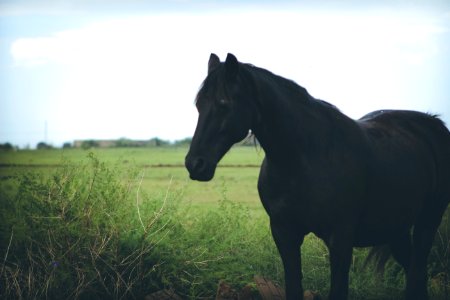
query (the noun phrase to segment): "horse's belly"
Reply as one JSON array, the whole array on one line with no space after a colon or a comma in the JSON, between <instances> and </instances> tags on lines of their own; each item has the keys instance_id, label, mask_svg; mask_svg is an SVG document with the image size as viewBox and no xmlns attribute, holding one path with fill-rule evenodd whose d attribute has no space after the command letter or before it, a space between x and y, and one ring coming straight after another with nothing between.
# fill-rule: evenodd
<instances>
[{"instance_id":1,"label":"horse's belly","mask_svg":"<svg viewBox=\"0 0 450 300\"><path fill-rule=\"evenodd\" d=\"M422 211L428 201L429 195L428 190L421 185L408 184L411 188L402 187L400 184L395 187L386 188L375 193L373 198L368 199L356 226L355 235L355 246L363 247L389 243L411 229L420 217Z\"/></svg>"},{"instance_id":2,"label":"horse's belly","mask_svg":"<svg viewBox=\"0 0 450 300\"><path fill-rule=\"evenodd\" d=\"M356 230L353 245L355 247L368 247L383 244L387 244L391 242L395 239L401 234L408 230L408 227L402 226L397 227L383 228L370 228L360 227Z\"/></svg>"},{"instance_id":3,"label":"horse's belly","mask_svg":"<svg viewBox=\"0 0 450 300\"><path fill-rule=\"evenodd\" d=\"M373 245L389 243L400 235L409 231L416 222L419 217L426 198L422 195L411 196L405 200L398 197L385 197L372 202L372 205L369 204L359 220L356 227L355 234L355 246L360 247L373 246Z\"/></svg>"}]
</instances>

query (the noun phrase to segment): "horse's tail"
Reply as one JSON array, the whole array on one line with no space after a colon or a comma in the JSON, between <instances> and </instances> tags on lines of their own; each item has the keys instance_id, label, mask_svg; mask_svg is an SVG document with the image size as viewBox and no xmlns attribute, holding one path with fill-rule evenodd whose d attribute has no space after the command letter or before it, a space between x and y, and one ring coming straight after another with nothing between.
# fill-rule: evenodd
<instances>
[{"instance_id":1,"label":"horse's tail","mask_svg":"<svg viewBox=\"0 0 450 300\"><path fill-rule=\"evenodd\" d=\"M375 268L375 272L380 275L384 275L385 266L391 255L391 251L389 246L385 245L381 246L375 246L371 248L366 258L364 263L363 268L365 268L370 264L374 264Z\"/></svg>"}]
</instances>

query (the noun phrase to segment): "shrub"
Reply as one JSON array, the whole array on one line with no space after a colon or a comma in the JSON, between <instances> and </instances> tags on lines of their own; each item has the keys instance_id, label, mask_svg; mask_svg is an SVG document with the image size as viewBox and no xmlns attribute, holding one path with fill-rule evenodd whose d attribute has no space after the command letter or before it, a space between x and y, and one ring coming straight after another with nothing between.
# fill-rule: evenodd
<instances>
[{"instance_id":1,"label":"shrub","mask_svg":"<svg viewBox=\"0 0 450 300\"><path fill-rule=\"evenodd\" d=\"M282 271L277 253L270 236L267 219L254 217L246 207L227 198L225 184L222 191L223 196L217 207L210 210L190 212L189 205L179 206L183 191L166 190L150 197L141 191L137 170L126 171L107 167L91 154L88 164L78 165L66 162L48 176L32 173L17 175L18 191L5 193L0 188L0 257L4 258L0 271L0 298L11 299L29 298L82 299L95 298L99 299L142 298L148 293L164 288L172 288L185 298L213 297L219 280L224 279L235 286L242 286L251 281L255 274L265 274L280 280Z\"/></svg>"},{"instance_id":2,"label":"shrub","mask_svg":"<svg viewBox=\"0 0 450 300\"><path fill-rule=\"evenodd\" d=\"M8 143L1 143L0 146L0 150L5 150L10 151L15 149L15 148L11 143L7 142Z\"/></svg>"},{"instance_id":3,"label":"shrub","mask_svg":"<svg viewBox=\"0 0 450 300\"><path fill-rule=\"evenodd\" d=\"M44 142L39 142L36 147L38 150L42 150L51 149L53 148L51 145Z\"/></svg>"},{"instance_id":4,"label":"shrub","mask_svg":"<svg viewBox=\"0 0 450 300\"><path fill-rule=\"evenodd\" d=\"M88 165L76 166L66 164L48 178L35 174L26 174L18 178L19 186L16 195L1 194L0 217L3 221L0 225L0 254L4 259L1 269L0 298L52 298L56 299L73 298L122 298L141 297L152 288L145 283L153 278L157 262L152 260L151 253L159 237L150 233L159 231L159 235L163 234L165 229L161 227L166 218L162 213L156 216L153 214L162 199L146 199L147 209L138 218L132 197L135 186L135 172L124 176L108 168L91 155ZM139 223L153 224L145 229Z\"/></svg>"}]
</instances>

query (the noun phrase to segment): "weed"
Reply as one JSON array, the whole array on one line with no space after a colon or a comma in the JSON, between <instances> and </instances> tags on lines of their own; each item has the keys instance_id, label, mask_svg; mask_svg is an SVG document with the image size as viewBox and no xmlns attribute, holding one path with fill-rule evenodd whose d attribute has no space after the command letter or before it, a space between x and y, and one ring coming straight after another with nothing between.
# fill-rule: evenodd
<instances>
[{"instance_id":1,"label":"weed","mask_svg":"<svg viewBox=\"0 0 450 300\"><path fill-rule=\"evenodd\" d=\"M31 172L16 178L19 182L17 193L13 196L1 194L0 218L4 221L0 224L0 243L9 247L0 249L4 259L1 268L1 297L18 299L29 298L125 298L140 297L151 288L145 284L146 279L151 278L159 263L149 258L161 235L164 235L166 216L161 214L153 214L161 199L146 199L146 208L141 219L152 225L151 232L158 232L158 236L150 234L139 226L136 210L131 199L132 191L135 187L136 174L132 172L125 176L99 162L94 156L90 155L88 164L75 166L66 163L47 179Z\"/></svg>"}]
</instances>

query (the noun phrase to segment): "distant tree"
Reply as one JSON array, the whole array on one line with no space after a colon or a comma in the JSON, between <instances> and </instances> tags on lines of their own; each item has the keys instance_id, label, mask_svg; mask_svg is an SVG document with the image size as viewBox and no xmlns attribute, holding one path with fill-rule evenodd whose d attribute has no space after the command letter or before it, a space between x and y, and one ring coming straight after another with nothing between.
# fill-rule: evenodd
<instances>
[{"instance_id":1,"label":"distant tree","mask_svg":"<svg viewBox=\"0 0 450 300\"><path fill-rule=\"evenodd\" d=\"M127 147L128 145L128 140L125 138L121 138L117 140L116 139L115 146L116 147Z\"/></svg>"},{"instance_id":2,"label":"distant tree","mask_svg":"<svg viewBox=\"0 0 450 300\"><path fill-rule=\"evenodd\" d=\"M50 149L54 148L50 145L44 142L40 142L38 143L36 148L40 150L45 149Z\"/></svg>"},{"instance_id":3,"label":"distant tree","mask_svg":"<svg viewBox=\"0 0 450 300\"><path fill-rule=\"evenodd\" d=\"M149 141L149 146L157 146L155 147L166 146L170 144L170 142L169 141L163 140L157 137L154 138Z\"/></svg>"},{"instance_id":4,"label":"distant tree","mask_svg":"<svg viewBox=\"0 0 450 300\"><path fill-rule=\"evenodd\" d=\"M190 137L186 138L183 139L179 140L178 140L174 142L174 146L187 146L191 144L192 140L192 138Z\"/></svg>"},{"instance_id":5,"label":"distant tree","mask_svg":"<svg viewBox=\"0 0 450 300\"><path fill-rule=\"evenodd\" d=\"M15 149L13 145L11 143L7 142L7 143L0 144L0 150L13 150Z\"/></svg>"},{"instance_id":6,"label":"distant tree","mask_svg":"<svg viewBox=\"0 0 450 300\"><path fill-rule=\"evenodd\" d=\"M83 149L87 149L94 148L99 146L99 143L97 141L93 140L85 140L87 141L83 141L81 146Z\"/></svg>"},{"instance_id":7,"label":"distant tree","mask_svg":"<svg viewBox=\"0 0 450 300\"><path fill-rule=\"evenodd\" d=\"M68 142L66 142L64 143L62 148L65 149L72 148L72 143Z\"/></svg>"},{"instance_id":8,"label":"distant tree","mask_svg":"<svg viewBox=\"0 0 450 300\"><path fill-rule=\"evenodd\" d=\"M121 138L115 141L115 147L135 147L137 146L135 141L125 138Z\"/></svg>"}]
</instances>

